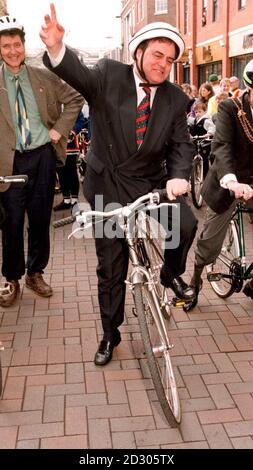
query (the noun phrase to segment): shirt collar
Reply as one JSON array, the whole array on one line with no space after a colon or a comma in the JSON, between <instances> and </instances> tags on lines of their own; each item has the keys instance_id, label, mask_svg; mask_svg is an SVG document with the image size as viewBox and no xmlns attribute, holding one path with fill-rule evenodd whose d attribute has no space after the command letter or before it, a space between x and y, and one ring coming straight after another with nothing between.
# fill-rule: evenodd
<instances>
[{"instance_id":1,"label":"shirt collar","mask_svg":"<svg viewBox=\"0 0 253 470\"><path fill-rule=\"evenodd\" d=\"M18 74L15 74L10 71L7 67L5 63L4 66L4 74L6 79L12 80L15 78L13 77L18 77L21 82L26 79L27 75L27 70L25 65L22 65L22 66Z\"/></svg>"}]
</instances>

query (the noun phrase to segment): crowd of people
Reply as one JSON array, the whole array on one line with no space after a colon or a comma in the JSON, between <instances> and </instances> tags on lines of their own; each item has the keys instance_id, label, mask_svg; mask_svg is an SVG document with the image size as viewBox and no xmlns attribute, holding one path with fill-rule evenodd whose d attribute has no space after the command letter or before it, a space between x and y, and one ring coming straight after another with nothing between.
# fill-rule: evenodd
<instances>
[{"instance_id":1,"label":"crowd of people","mask_svg":"<svg viewBox=\"0 0 253 470\"><path fill-rule=\"evenodd\" d=\"M90 107L92 130L83 193L94 210L98 196L103 196L103 208L112 203L126 204L156 187L166 187L168 200L178 203L179 246L171 250L165 243L164 262L161 271L161 283L186 303L189 312L196 306L202 282L201 277L204 266L213 262L219 253L236 199L241 197L248 202L253 195L249 178L253 173L253 60L246 65L243 76L244 90L239 89L239 80L236 76L220 79L214 72L199 88L190 84L174 85L168 79L174 62L182 56L185 44L178 30L169 24L162 22L148 24L135 34L128 45L134 63L130 65L107 59L100 60L94 68L90 69L80 62L76 54L64 44L64 29L58 22L54 5L52 3L40 35L47 49L43 58L46 70L25 65L25 34L23 26L14 18L7 16L0 18L0 50L3 62L0 73L1 91L4 96L0 110L0 132L2 145L0 163L0 174L27 174L29 179L25 187L1 187L1 203L6 215L2 228L2 274L13 288L7 296L0 295L0 307L10 307L17 300L20 290L19 280L25 274L25 284L37 294L46 297L53 295L53 288L42 279L50 254L49 228L54 196L56 170L59 175L63 200L54 207L55 211L71 209L78 200L79 182L76 170L76 159L79 150L76 137L84 125L84 117L81 110L85 101ZM98 294L103 334L93 362L101 367L112 359L113 350L121 341L119 327L124 322L125 282L128 266L128 249L124 240L116 237L112 239L105 237L96 239ZM197 232L197 221L185 196L187 191L194 151L191 136L213 136L212 150L213 162L204 183L203 196L208 206L206 223L197 241L195 265L190 286L183 279L188 253ZM28 216L28 255L25 261L24 238L24 224L25 212ZM171 229L172 215L169 207L166 216L165 230ZM243 121L238 118L239 105Z\"/></svg>"}]
</instances>

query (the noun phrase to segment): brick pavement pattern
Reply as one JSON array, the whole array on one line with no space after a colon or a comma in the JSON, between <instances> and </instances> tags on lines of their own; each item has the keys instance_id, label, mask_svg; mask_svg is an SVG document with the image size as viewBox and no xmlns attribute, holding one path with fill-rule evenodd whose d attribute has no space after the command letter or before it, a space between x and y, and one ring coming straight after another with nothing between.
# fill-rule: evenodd
<instances>
[{"instance_id":1,"label":"brick pavement pattern","mask_svg":"<svg viewBox=\"0 0 253 470\"><path fill-rule=\"evenodd\" d=\"M126 319L121 328L122 342L114 351L113 360L103 368L96 367L92 361L102 334L98 304L95 272L96 262L94 243L91 238L67 240L71 225L51 231L52 248L50 262L45 273L45 278L53 287L54 295L47 299L38 297L21 282L22 292L19 302L13 307L0 311L0 337L5 347L2 357L4 377L4 389L0 405L0 449L72 448L101 449L149 449L253 448L253 302L241 293L235 294L225 301L217 297L205 279L198 306L188 315L180 308L173 308L171 319L167 324L174 347L171 352L182 404L182 422L178 430L169 427L160 408L144 356L137 318L133 315L131 293L126 296ZM252 226L246 223L246 231L250 257L252 257ZM193 266L193 248L189 257L185 279L189 281ZM205 209L195 211L202 225ZM69 215L66 211L52 216L58 218Z\"/></svg>"}]
</instances>

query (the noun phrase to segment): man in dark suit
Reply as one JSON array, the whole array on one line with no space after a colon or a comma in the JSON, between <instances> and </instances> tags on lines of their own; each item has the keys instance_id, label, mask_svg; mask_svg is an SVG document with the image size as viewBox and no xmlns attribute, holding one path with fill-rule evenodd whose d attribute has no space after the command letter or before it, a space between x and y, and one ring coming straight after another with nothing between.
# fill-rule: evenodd
<instances>
[{"instance_id":1,"label":"man in dark suit","mask_svg":"<svg viewBox=\"0 0 253 470\"><path fill-rule=\"evenodd\" d=\"M199 290L202 284L201 275L205 266L214 262L220 253L230 219L235 205L236 199L241 198L248 202L253 196L253 188L248 184L253 182L253 64L253 59L244 68L243 77L246 89L240 98L230 98L221 102L218 109L215 134L212 146L212 154L214 162L209 171L203 185L202 194L208 206L206 219L203 230L198 239L195 254L195 265L191 285L195 287L196 298L183 308L189 312L197 303ZM244 288L244 293L253 298L253 282L249 281Z\"/></svg>"},{"instance_id":2,"label":"man in dark suit","mask_svg":"<svg viewBox=\"0 0 253 470\"><path fill-rule=\"evenodd\" d=\"M164 178L166 185L168 198L180 203L181 222L179 246L173 250L165 250L165 263L160 274L163 284L173 289L177 296L189 301L195 294L180 276L184 273L187 255L196 232L197 222L182 196L187 190L194 148L190 142L186 120L187 97L180 88L173 85L167 80L174 61L180 57L184 50L184 42L176 29L167 23L153 23L142 28L133 38L130 43L130 49L134 62L133 66L106 59L101 60L93 69L89 69L81 64L75 54L63 44L64 30L57 20L54 5L51 3L51 16L45 15L45 25L42 29L40 35L48 50L44 57L44 63L84 96L90 107L92 130L91 148L88 157L86 176L84 185L85 195L93 209L96 204L96 197L103 195L103 205L114 203L126 204L158 186ZM95 364L104 365L111 359L113 348L120 343L119 327L124 320L125 281L128 265L128 251L124 239L110 238L95 239L98 259L97 269L99 301L104 335L95 357ZM151 113L143 142L136 142L136 120L137 108L145 96L144 86L149 87Z\"/></svg>"}]
</instances>

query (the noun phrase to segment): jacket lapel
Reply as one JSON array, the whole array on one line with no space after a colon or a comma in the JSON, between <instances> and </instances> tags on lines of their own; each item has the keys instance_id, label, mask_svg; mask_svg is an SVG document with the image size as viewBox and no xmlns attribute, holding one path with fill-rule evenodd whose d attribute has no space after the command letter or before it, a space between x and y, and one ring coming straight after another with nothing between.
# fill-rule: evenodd
<instances>
[{"instance_id":1,"label":"jacket lapel","mask_svg":"<svg viewBox=\"0 0 253 470\"><path fill-rule=\"evenodd\" d=\"M43 123L47 123L47 99L45 99L45 95L46 91L45 84L41 81L40 77L32 67L28 66L27 65L27 69L29 77L32 87L35 98L40 114Z\"/></svg>"},{"instance_id":2,"label":"jacket lapel","mask_svg":"<svg viewBox=\"0 0 253 470\"><path fill-rule=\"evenodd\" d=\"M0 72L0 109L2 112L2 116L8 123L9 125L13 130L14 126L11 111L9 103L8 94L6 87L6 86L3 75L3 67L2 65Z\"/></svg>"},{"instance_id":3,"label":"jacket lapel","mask_svg":"<svg viewBox=\"0 0 253 470\"><path fill-rule=\"evenodd\" d=\"M249 101L249 98L248 93L245 93L243 96L244 106L243 106L245 111L247 115L247 117L253 127L253 118Z\"/></svg>"},{"instance_id":4,"label":"jacket lapel","mask_svg":"<svg viewBox=\"0 0 253 470\"><path fill-rule=\"evenodd\" d=\"M130 155L134 154L137 150L135 134L135 126L136 114L137 100L135 83L132 68L129 68L129 73L127 78L125 82L121 86L119 96L119 111L122 130L123 135Z\"/></svg>"}]
</instances>

